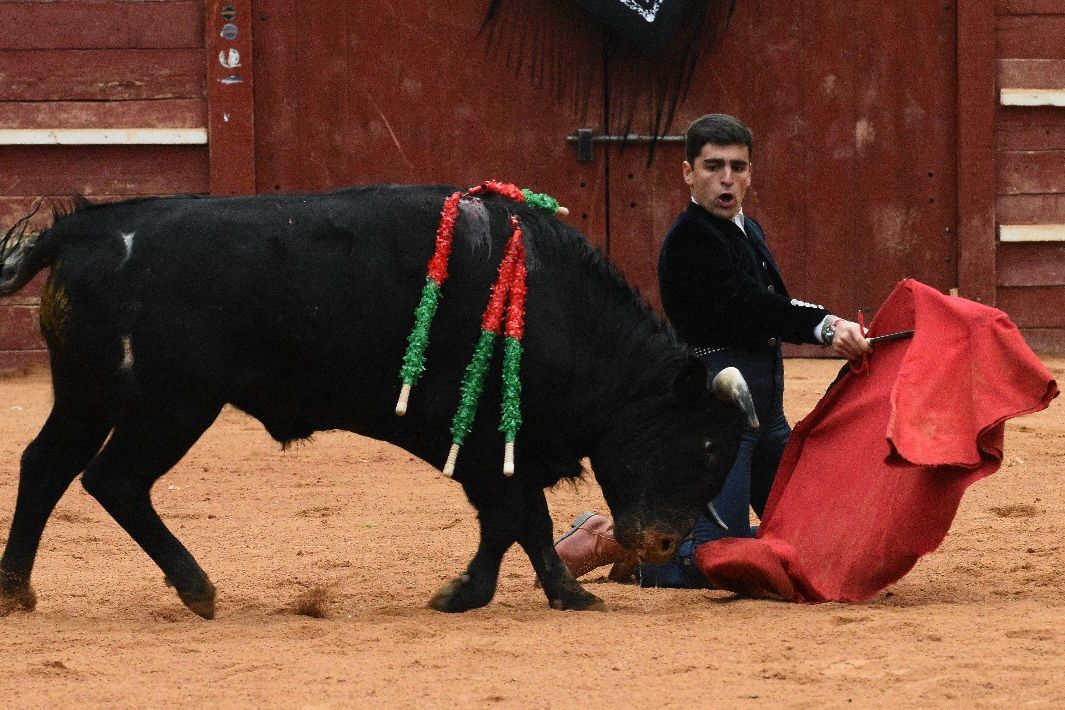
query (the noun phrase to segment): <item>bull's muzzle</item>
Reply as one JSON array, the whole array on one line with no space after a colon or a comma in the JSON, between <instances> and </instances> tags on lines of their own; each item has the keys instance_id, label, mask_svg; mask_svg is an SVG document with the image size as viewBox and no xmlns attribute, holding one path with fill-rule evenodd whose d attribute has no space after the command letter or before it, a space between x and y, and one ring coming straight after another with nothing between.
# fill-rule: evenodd
<instances>
[{"instance_id":1,"label":"bull's muzzle","mask_svg":"<svg viewBox=\"0 0 1065 710\"><path fill-rule=\"evenodd\" d=\"M644 529L636 536L635 545L628 545L634 549L642 562L656 563L669 561L677 554L680 543L687 536L661 527L650 527ZM707 505L707 518L723 531L728 532L728 527L717 512L712 502Z\"/></svg>"},{"instance_id":2,"label":"bull's muzzle","mask_svg":"<svg viewBox=\"0 0 1065 710\"><path fill-rule=\"evenodd\" d=\"M676 555L680 542L680 536L678 535L656 530L644 531L637 553L644 563L660 563L669 561Z\"/></svg>"}]
</instances>

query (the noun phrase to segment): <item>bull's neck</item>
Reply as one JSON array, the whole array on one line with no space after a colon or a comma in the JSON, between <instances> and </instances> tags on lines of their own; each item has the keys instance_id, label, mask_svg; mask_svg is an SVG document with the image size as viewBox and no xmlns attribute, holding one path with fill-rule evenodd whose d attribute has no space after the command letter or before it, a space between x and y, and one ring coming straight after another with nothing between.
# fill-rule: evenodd
<instances>
[{"instance_id":1,"label":"bull's neck","mask_svg":"<svg viewBox=\"0 0 1065 710\"><path fill-rule=\"evenodd\" d=\"M686 356L683 348L664 324L648 314L647 318L628 318L609 324L600 319L589 328L587 357L577 366L573 376L574 400L585 404L575 409L577 415L571 425L580 432L582 443L589 449L584 453L590 456L607 431L615 429L621 420L630 419L635 411L646 411L640 403L666 395ZM623 426L631 426L636 422L626 421Z\"/></svg>"}]
</instances>

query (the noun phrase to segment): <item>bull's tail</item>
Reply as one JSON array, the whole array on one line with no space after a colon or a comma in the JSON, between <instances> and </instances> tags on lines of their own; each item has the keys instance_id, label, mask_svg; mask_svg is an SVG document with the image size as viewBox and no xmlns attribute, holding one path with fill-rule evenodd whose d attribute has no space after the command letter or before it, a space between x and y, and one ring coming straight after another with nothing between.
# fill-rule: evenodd
<instances>
[{"instance_id":1,"label":"bull's tail","mask_svg":"<svg viewBox=\"0 0 1065 710\"><path fill-rule=\"evenodd\" d=\"M24 286L43 268L47 265L47 260L40 258L39 254L34 254L34 258L28 258L33 252L37 239L35 234L27 234L27 227L30 220L40 208L42 201L38 200L27 214L21 218L5 233L0 238L0 297L8 296L17 292Z\"/></svg>"}]
</instances>

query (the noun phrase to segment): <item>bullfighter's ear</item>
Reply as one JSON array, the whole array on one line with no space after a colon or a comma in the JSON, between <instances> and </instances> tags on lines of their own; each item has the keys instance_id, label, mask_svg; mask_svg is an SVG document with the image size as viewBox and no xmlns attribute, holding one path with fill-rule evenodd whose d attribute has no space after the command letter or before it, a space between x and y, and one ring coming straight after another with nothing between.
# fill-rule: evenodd
<instances>
[{"instance_id":1,"label":"bullfighter's ear","mask_svg":"<svg viewBox=\"0 0 1065 710\"><path fill-rule=\"evenodd\" d=\"M672 386L673 393L682 406L693 408L701 406L706 395L709 373L704 363L697 356L690 355L673 379Z\"/></svg>"}]
</instances>

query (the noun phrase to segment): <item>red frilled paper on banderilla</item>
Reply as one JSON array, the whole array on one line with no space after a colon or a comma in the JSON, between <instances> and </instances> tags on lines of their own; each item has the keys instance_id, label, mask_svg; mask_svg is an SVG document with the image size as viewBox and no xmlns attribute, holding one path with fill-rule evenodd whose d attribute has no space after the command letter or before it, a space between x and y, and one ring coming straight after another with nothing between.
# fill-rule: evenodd
<instances>
[{"instance_id":1,"label":"red frilled paper on banderilla","mask_svg":"<svg viewBox=\"0 0 1065 710\"><path fill-rule=\"evenodd\" d=\"M865 372L849 372L841 377L808 416L797 424L783 458L756 538L724 538L699 547L695 562L714 586L753 596L776 596L800 602L866 601L907 573L921 556L934 550L946 536L966 487L997 470L1002 460L1004 422L1010 418L1044 409L1058 393L1057 384L1003 312L965 299L946 296L914 280L900 282L870 325L870 336L914 329L913 339L883 342L874 347Z\"/></svg>"}]
</instances>

